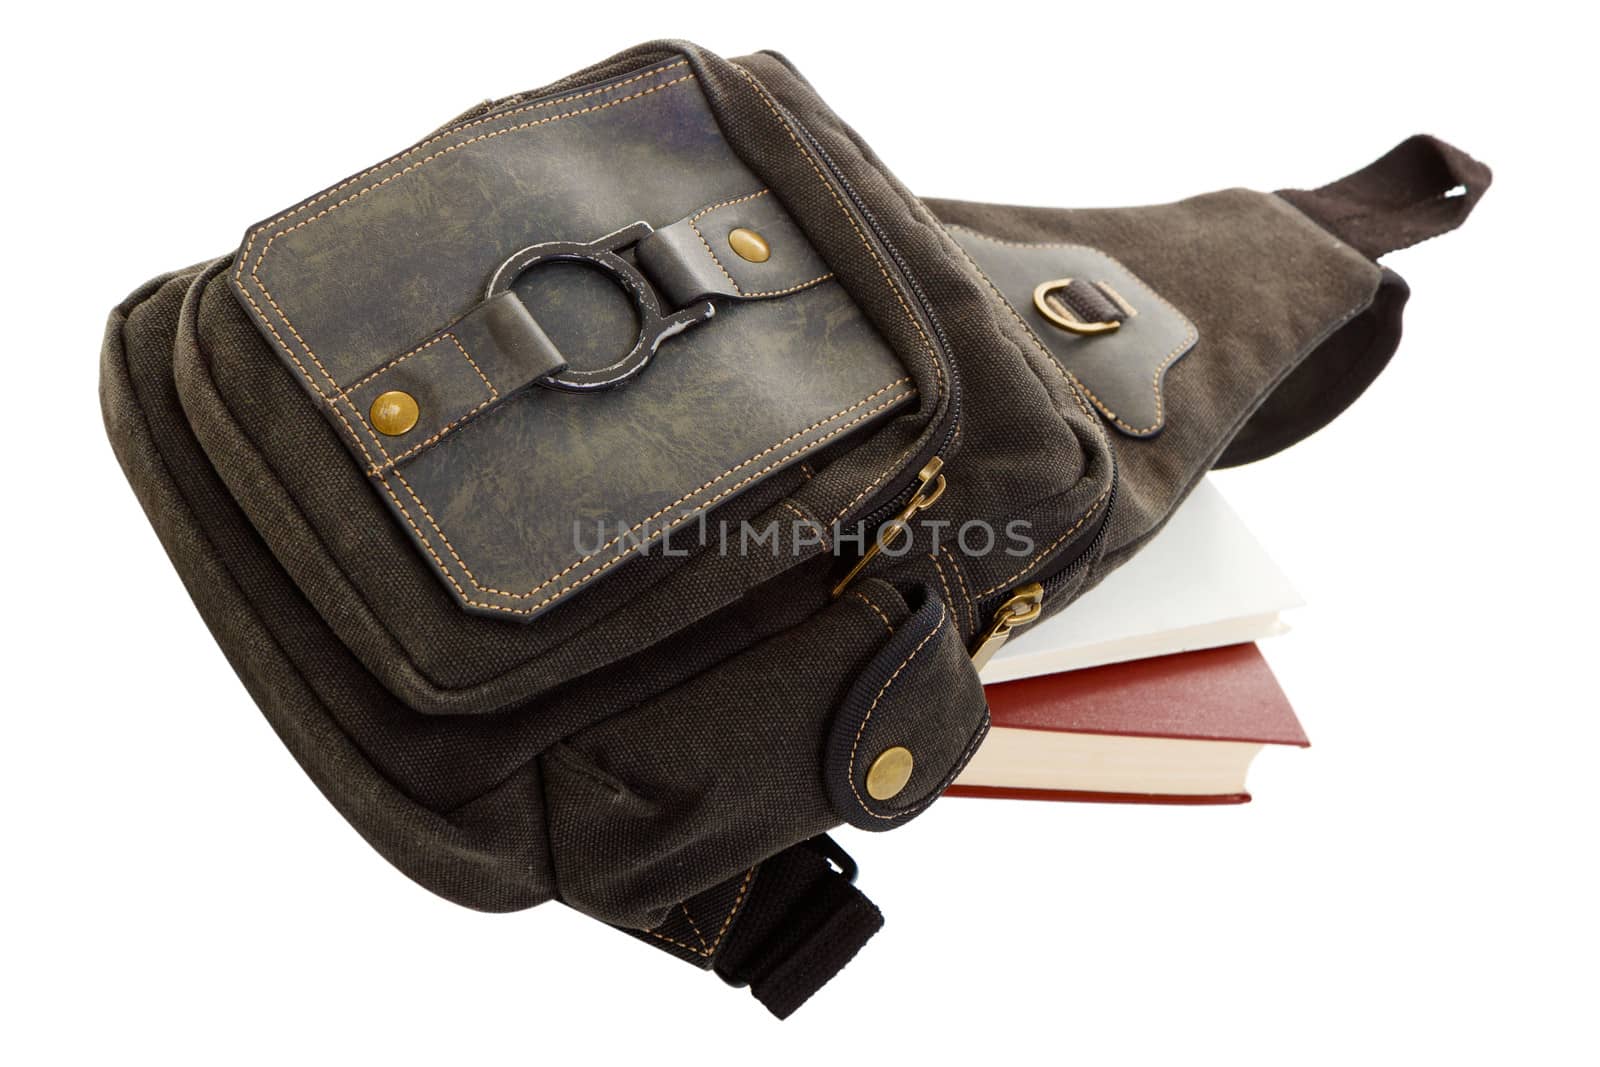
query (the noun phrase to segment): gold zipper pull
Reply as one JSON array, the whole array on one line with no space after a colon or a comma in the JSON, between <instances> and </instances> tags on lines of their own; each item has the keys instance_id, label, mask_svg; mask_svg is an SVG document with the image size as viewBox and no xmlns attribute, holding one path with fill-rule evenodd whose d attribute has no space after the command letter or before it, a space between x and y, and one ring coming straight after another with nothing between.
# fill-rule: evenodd
<instances>
[{"instance_id":1,"label":"gold zipper pull","mask_svg":"<svg viewBox=\"0 0 1600 1067\"><path fill-rule=\"evenodd\" d=\"M947 487L946 478L942 475L943 459L935 455L921 470L918 475L920 485L901 512L879 529L871 544L846 575L833 587L832 596L838 598L880 551L908 530L908 523L914 516L930 507L941 498Z\"/></svg>"},{"instance_id":2,"label":"gold zipper pull","mask_svg":"<svg viewBox=\"0 0 1600 1067\"><path fill-rule=\"evenodd\" d=\"M996 612L990 625L980 638L972 654L972 662L975 670L981 670L1009 639L1013 630L1036 620L1042 612L1043 586L1038 582L1032 582L1016 588L1007 600Z\"/></svg>"}]
</instances>

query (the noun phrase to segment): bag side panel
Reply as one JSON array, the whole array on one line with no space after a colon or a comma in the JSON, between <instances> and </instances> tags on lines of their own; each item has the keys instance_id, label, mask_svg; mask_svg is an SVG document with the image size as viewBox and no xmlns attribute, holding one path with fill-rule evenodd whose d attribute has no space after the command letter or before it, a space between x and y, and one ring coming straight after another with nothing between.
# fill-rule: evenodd
<instances>
[{"instance_id":1,"label":"bag side panel","mask_svg":"<svg viewBox=\"0 0 1600 1067\"><path fill-rule=\"evenodd\" d=\"M236 672L298 762L341 814L387 859L430 890L463 905L490 911L515 910L552 897L536 770L531 767L446 817L419 805L380 774L337 723L331 709L335 702L379 718L397 712L396 701L372 682L295 589L228 494L192 434L179 404L172 376L172 356L180 309L196 271L169 276L139 291L111 314L102 353L101 402L109 438L127 477L197 607Z\"/></svg>"}]
</instances>

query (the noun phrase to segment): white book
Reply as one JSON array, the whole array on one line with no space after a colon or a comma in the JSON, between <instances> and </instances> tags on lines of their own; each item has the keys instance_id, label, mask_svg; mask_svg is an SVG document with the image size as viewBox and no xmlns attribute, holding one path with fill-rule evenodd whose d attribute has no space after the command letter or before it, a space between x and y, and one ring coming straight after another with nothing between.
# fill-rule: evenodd
<instances>
[{"instance_id":1,"label":"white book","mask_svg":"<svg viewBox=\"0 0 1600 1067\"><path fill-rule=\"evenodd\" d=\"M1282 614L1304 603L1289 581L1209 480L1203 480L1149 544L1099 585L1057 615L1016 633L985 667L980 676L987 684L1149 657L1260 640L1288 630Z\"/></svg>"}]
</instances>

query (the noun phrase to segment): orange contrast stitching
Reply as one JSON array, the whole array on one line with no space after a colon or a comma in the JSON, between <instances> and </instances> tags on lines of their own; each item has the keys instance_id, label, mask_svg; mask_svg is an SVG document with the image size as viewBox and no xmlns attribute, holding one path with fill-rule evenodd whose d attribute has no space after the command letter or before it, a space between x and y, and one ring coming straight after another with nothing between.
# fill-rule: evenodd
<instances>
[{"instance_id":1,"label":"orange contrast stitching","mask_svg":"<svg viewBox=\"0 0 1600 1067\"><path fill-rule=\"evenodd\" d=\"M1056 548L1067 540L1078 530L1096 513L1109 497L1112 487L1108 486L1083 515L1046 548L1042 550L1020 569L1012 575L978 594L980 599L1004 588L1023 576L1036 564Z\"/></svg>"},{"instance_id":2,"label":"orange contrast stitching","mask_svg":"<svg viewBox=\"0 0 1600 1067\"><path fill-rule=\"evenodd\" d=\"M608 91L687 64L681 61L628 79L584 93L528 106L512 112L489 116L443 132L347 180L255 229L248 238L234 274L235 285L314 391L328 404L370 466L378 466L363 438L339 409L337 400L329 397L278 330L242 281L244 265L259 236L268 229L310 208L376 172L422 149L467 129L518 113L586 97L595 93ZM252 266L252 279L292 335L335 390L340 390L338 385L275 301L257 273L271 243L270 239ZM463 144L490 136L526 128L608 107L634 99L693 77L688 75L615 100L520 125L473 138ZM372 438L372 442L387 462L390 456L372 432L363 415L347 397L340 395L341 399ZM375 185L341 201L293 227L297 229L370 191ZM444 154L440 152L408 167L378 184L383 184ZM273 240L289 230L274 235Z\"/></svg>"},{"instance_id":3,"label":"orange contrast stitching","mask_svg":"<svg viewBox=\"0 0 1600 1067\"><path fill-rule=\"evenodd\" d=\"M473 416L482 411L500 398L499 392L453 333L447 332L425 344L402 355L339 394L340 399L347 399L349 395L400 364L410 357L446 340L451 341L489 391L489 397L430 436L392 458L386 456L386 462L382 465L372 464L366 473L376 475L434 444Z\"/></svg>"},{"instance_id":4,"label":"orange contrast stitching","mask_svg":"<svg viewBox=\"0 0 1600 1067\"><path fill-rule=\"evenodd\" d=\"M956 603L942 566L938 558L938 552L928 554L928 558L932 561L942 589L946 603L954 610Z\"/></svg>"},{"instance_id":5,"label":"orange contrast stitching","mask_svg":"<svg viewBox=\"0 0 1600 1067\"><path fill-rule=\"evenodd\" d=\"M496 112L458 126L453 126L369 168L305 202L258 226L249 237L244 251L247 256L255 239L264 231L323 201L376 172L426 147L464 131L490 122L499 121L527 111L551 107L611 91L644 79L687 65L687 60L679 60L618 82L561 98L534 103L503 112Z\"/></svg>"},{"instance_id":6,"label":"orange contrast stitching","mask_svg":"<svg viewBox=\"0 0 1600 1067\"><path fill-rule=\"evenodd\" d=\"M849 595L861 601L879 617L891 638L895 632L886 613L874 602L858 589L850 589Z\"/></svg>"},{"instance_id":7,"label":"orange contrast stitching","mask_svg":"<svg viewBox=\"0 0 1600 1067\"><path fill-rule=\"evenodd\" d=\"M913 449L907 449L887 468L858 492L830 521L830 525L837 524L843 516L894 472L899 471L912 453Z\"/></svg>"},{"instance_id":8,"label":"orange contrast stitching","mask_svg":"<svg viewBox=\"0 0 1600 1067\"><path fill-rule=\"evenodd\" d=\"M689 911L685 902L680 904L680 908L694 932L703 952L709 954L710 950L706 945L704 937L692 915Z\"/></svg>"},{"instance_id":9,"label":"orange contrast stitching","mask_svg":"<svg viewBox=\"0 0 1600 1067\"><path fill-rule=\"evenodd\" d=\"M963 569L959 561L954 554L942 548L946 560L949 564L962 591L963 600L966 607L965 613L971 627L976 630L976 608L963 574Z\"/></svg>"},{"instance_id":10,"label":"orange contrast stitching","mask_svg":"<svg viewBox=\"0 0 1600 1067\"><path fill-rule=\"evenodd\" d=\"M497 400L497 395L490 397L443 427L431 436L385 462L382 466L374 466L368 469L368 475L377 475L393 467L403 460L429 447L440 440L472 417L491 405Z\"/></svg>"},{"instance_id":11,"label":"orange contrast stitching","mask_svg":"<svg viewBox=\"0 0 1600 1067\"><path fill-rule=\"evenodd\" d=\"M499 395L497 390L461 343L454 333L446 332L395 359L342 391L346 395L352 393L386 373L411 357L445 340L452 342L463 357L477 374L488 389L492 399L498 399Z\"/></svg>"},{"instance_id":12,"label":"orange contrast stitching","mask_svg":"<svg viewBox=\"0 0 1600 1067\"><path fill-rule=\"evenodd\" d=\"M420 353L448 338L454 339L453 335L445 333L397 357L350 386L341 391L345 394L353 393L407 360L412 356Z\"/></svg>"},{"instance_id":13,"label":"orange contrast stitching","mask_svg":"<svg viewBox=\"0 0 1600 1067\"><path fill-rule=\"evenodd\" d=\"M653 937L705 958L709 958L715 953L732 921L744 902L751 881L760 864L747 871L731 909L723 921L712 943L708 948L704 946L704 939L691 916L689 921L702 945L700 949L654 930L644 931ZM686 906L680 905L683 909L685 916L690 917Z\"/></svg>"},{"instance_id":14,"label":"orange contrast stitching","mask_svg":"<svg viewBox=\"0 0 1600 1067\"><path fill-rule=\"evenodd\" d=\"M763 189L758 192L722 202L703 209L688 218L687 223L715 264L737 293L743 295L742 289L723 264L697 225L697 221L703 216L721 208L751 200L768 194L770 190Z\"/></svg>"},{"instance_id":15,"label":"orange contrast stitching","mask_svg":"<svg viewBox=\"0 0 1600 1067\"><path fill-rule=\"evenodd\" d=\"M818 533L822 547L829 548L830 544L827 530L819 523L788 499L779 502L781 506L787 509L803 522L815 528Z\"/></svg>"}]
</instances>

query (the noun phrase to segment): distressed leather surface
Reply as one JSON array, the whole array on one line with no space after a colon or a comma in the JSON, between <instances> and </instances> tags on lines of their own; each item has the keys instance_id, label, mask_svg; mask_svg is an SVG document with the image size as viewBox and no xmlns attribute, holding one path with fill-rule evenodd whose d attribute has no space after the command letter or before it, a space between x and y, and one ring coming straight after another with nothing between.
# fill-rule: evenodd
<instances>
[{"instance_id":1,"label":"distressed leather surface","mask_svg":"<svg viewBox=\"0 0 1600 1067\"><path fill-rule=\"evenodd\" d=\"M1103 418L1125 435L1144 438L1159 434L1167 418L1162 386L1168 369L1195 346L1199 331L1181 312L1111 256L1085 245L1062 243L1023 243L995 238L955 224L948 230L992 284L1058 360L1078 381ZM1112 332L1088 335L1073 334L1050 322L1034 305L1033 292L1039 283L1068 277L1108 283L1137 312Z\"/></svg>"},{"instance_id":2,"label":"distressed leather surface","mask_svg":"<svg viewBox=\"0 0 1600 1067\"><path fill-rule=\"evenodd\" d=\"M916 395L907 373L762 184L728 148L687 65L667 62L541 101L522 102L452 128L250 230L231 273L234 290L264 335L330 419L399 521L465 608L493 615L529 619L754 482L873 422ZM726 302L711 319L665 341L645 373L621 388L582 395L525 386L554 354L576 366L620 356L635 331L630 305L607 280L563 264L531 269L514 286L536 327L512 330L512 343L495 342L497 316L474 313L496 268L517 250L547 241L589 241L641 219L658 228L692 217L721 242L737 224L764 226L778 253L769 264L743 264L725 280L754 294L768 277L793 278L774 299ZM413 393L422 412L416 429L387 438L368 423L371 400L390 387Z\"/></svg>"}]
</instances>

